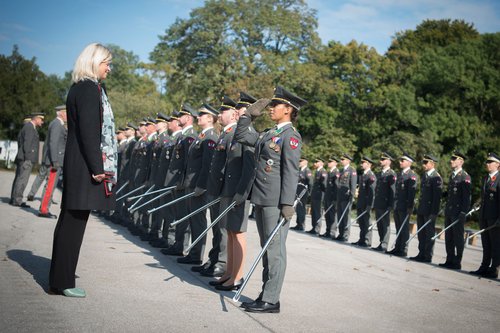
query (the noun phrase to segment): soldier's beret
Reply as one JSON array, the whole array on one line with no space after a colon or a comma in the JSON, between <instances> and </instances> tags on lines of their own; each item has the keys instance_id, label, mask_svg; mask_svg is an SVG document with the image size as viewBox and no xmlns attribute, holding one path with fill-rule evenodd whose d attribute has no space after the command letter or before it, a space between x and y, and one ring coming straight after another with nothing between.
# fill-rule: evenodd
<instances>
[{"instance_id":1,"label":"soldier's beret","mask_svg":"<svg viewBox=\"0 0 500 333\"><path fill-rule=\"evenodd\" d=\"M281 86L277 86L274 91L274 94L271 100L271 105L275 105L284 103L289 105L296 109L299 112L300 108L307 104L307 101L293 94L285 89Z\"/></svg>"},{"instance_id":2,"label":"soldier's beret","mask_svg":"<svg viewBox=\"0 0 500 333\"><path fill-rule=\"evenodd\" d=\"M255 102L256 102L257 99L254 97L244 92L240 92L240 96L239 100L236 105L235 108L238 109L245 107L247 107Z\"/></svg>"},{"instance_id":3,"label":"soldier's beret","mask_svg":"<svg viewBox=\"0 0 500 333\"><path fill-rule=\"evenodd\" d=\"M226 110L235 109L237 104L234 100L229 97L225 95L224 95L222 99L221 104L219 108L219 112L226 111Z\"/></svg>"},{"instance_id":4,"label":"soldier's beret","mask_svg":"<svg viewBox=\"0 0 500 333\"><path fill-rule=\"evenodd\" d=\"M428 154L424 154L423 161L424 162L433 161L431 162L437 163L439 160L435 157L432 155Z\"/></svg>"},{"instance_id":5,"label":"soldier's beret","mask_svg":"<svg viewBox=\"0 0 500 333\"><path fill-rule=\"evenodd\" d=\"M388 159L392 161L394 160L392 156L386 152L382 152L381 156L380 157L381 160Z\"/></svg>"},{"instance_id":6,"label":"soldier's beret","mask_svg":"<svg viewBox=\"0 0 500 333\"><path fill-rule=\"evenodd\" d=\"M413 157L411 157L408 153L404 152L403 153L400 159L405 160L412 162L414 162L415 161Z\"/></svg>"},{"instance_id":7,"label":"soldier's beret","mask_svg":"<svg viewBox=\"0 0 500 333\"><path fill-rule=\"evenodd\" d=\"M362 162L365 161L371 164L374 164L374 161L369 157L365 155L366 156L363 156L361 160Z\"/></svg>"},{"instance_id":8,"label":"soldier's beret","mask_svg":"<svg viewBox=\"0 0 500 333\"><path fill-rule=\"evenodd\" d=\"M157 113L156 121L159 122L166 122L170 121L170 117L161 112Z\"/></svg>"},{"instance_id":9,"label":"soldier's beret","mask_svg":"<svg viewBox=\"0 0 500 333\"><path fill-rule=\"evenodd\" d=\"M198 111L200 115L203 114L209 114L214 116L218 116L219 112L209 104L207 103L203 103L201 107L200 107Z\"/></svg>"},{"instance_id":10,"label":"soldier's beret","mask_svg":"<svg viewBox=\"0 0 500 333\"><path fill-rule=\"evenodd\" d=\"M347 160L351 161L353 160L352 156L348 155L350 154L344 153L341 155L341 159L349 159Z\"/></svg>"},{"instance_id":11,"label":"soldier's beret","mask_svg":"<svg viewBox=\"0 0 500 333\"><path fill-rule=\"evenodd\" d=\"M487 162L495 162L500 163L500 156L495 153L491 152L492 153L489 153L487 158Z\"/></svg>"},{"instance_id":12,"label":"soldier's beret","mask_svg":"<svg viewBox=\"0 0 500 333\"><path fill-rule=\"evenodd\" d=\"M465 155L458 150L454 150L451 157L453 159L460 159L465 160Z\"/></svg>"},{"instance_id":13,"label":"soldier's beret","mask_svg":"<svg viewBox=\"0 0 500 333\"><path fill-rule=\"evenodd\" d=\"M181 105L181 109L179 111L180 115L190 115L194 117L196 117L198 116L198 112L188 104L186 103L185 103Z\"/></svg>"}]
</instances>

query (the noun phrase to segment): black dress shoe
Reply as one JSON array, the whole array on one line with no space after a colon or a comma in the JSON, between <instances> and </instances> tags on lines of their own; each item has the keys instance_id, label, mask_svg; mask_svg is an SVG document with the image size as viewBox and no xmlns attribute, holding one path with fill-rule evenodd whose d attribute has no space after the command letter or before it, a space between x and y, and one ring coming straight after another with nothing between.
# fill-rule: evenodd
<instances>
[{"instance_id":1,"label":"black dress shoe","mask_svg":"<svg viewBox=\"0 0 500 333\"><path fill-rule=\"evenodd\" d=\"M304 229L305 228L299 225L297 225L295 226L290 228L290 229L299 231L303 231Z\"/></svg>"},{"instance_id":2,"label":"black dress shoe","mask_svg":"<svg viewBox=\"0 0 500 333\"><path fill-rule=\"evenodd\" d=\"M452 265L452 263L447 261L444 263L439 263L438 266L441 267L446 268L450 268L450 265Z\"/></svg>"},{"instance_id":3,"label":"black dress shoe","mask_svg":"<svg viewBox=\"0 0 500 333\"><path fill-rule=\"evenodd\" d=\"M57 215L53 214L52 215L49 211L49 213L38 213L38 217L53 219L57 219Z\"/></svg>"},{"instance_id":4,"label":"black dress shoe","mask_svg":"<svg viewBox=\"0 0 500 333\"><path fill-rule=\"evenodd\" d=\"M222 285L224 284L216 285L215 288L217 290L224 291L228 291L239 290L239 289L243 283L243 278L238 281L237 281L233 284L228 286Z\"/></svg>"},{"instance_id":5,"label":"black dress shoe","mask_svg":"<svg viewBox=\"0 0 500 333\"><path fill-rule=\"evenodd\" d=\"M487 267L481 266L478 270L474 271L470 271L469 274L481 276L482 274L487 273L485 272L489 269Z\"/></svg>"},{"instance_id":6,"label":"black dress shoe","mask_svg":"<svg viewBox=\"0 0 500 333\"><path fill-rule=\"evenodd\" d=\"M254 306L258 303L257 302L261 301L261 296L258 297L258 298L253 301L249 302L243 302L240 304L240 308L247 308L249 306Z\"/></svg>"},{"instance_id":7,"label":"black dress shoe","mask_svg":"<svg viewBox=\"0 0 500 333\"><path fill-rule=\"evenodd\" d=\"M177 259L177 263L184 264L199 265L203 262L201 260L197 260L192 258L188 256L186 256Z\"/></svg>"},{"instance_id":8,"label":"black dress shoe","mask_svg":"<svg viewBox=\"0 0 500 333\"><path fill-rule=\"evenodd\" d=\"M257 301L255 302L250 304L245 307L245 311L249 312L258 313L279 313L280 311L280 303L278 302L275 304L265 302L261 301Z\"/></svg>"},{"instance_id":9,"label":"black dress shoe","mask_svg":"<svg viewBox=\"0 0 500 333\"><path fill-rule=\"evenodd\" d=\"M448 266L450 267L446 267L449 269L456 270L461 270L461 264L459 263L452 263Z\"/></svg>"},{"instance_id":10,"label":"black dress shoe","mask_svg":"<svg viewBox=\"0 0 500 333\"><path fill-rule=\"evenodd\" d=\"M405 252L398 251L392 254L393 255L399 257L406 257L407 255L407 253Z\"/></svg>"},{"instance_id":11,"label":"black dress shoe","mask_svg":"<svg viewBox=\"0 0 500 333\"><path fill-rule=\"evenodd\" d=\"M307 233L315 235L317 234L316 230L312 229L308 231L307 232Z\"/></svg>"},{"instance_id":12,"label":"black dress shoe","mask_svg":"<svg viewBox=\"0 0 500 333\"><path fill-rule=\"evenodd\" d=\"M326 238L327 238L331 237L330 233L325 232L325 233L319 235L319 237Z\"/></svg>"},{"instance_id":13,"label":"black dress shoe","mask_svg":"<svg viewBox=\"0 0 500 333\"><path fill-rule=\"evenodd\" d=\"M229 277L225 279L214 280L216 281L211 281L210 280L209 285L216 287L214 286L217 286L221 285L230 279Z\"/></svg>"},{"instance_id":14,"label":"black dress shoe","mask_svg":"<svg viewBox=\"0 0 500 333\"><path fill-rule=\"evenodd\" d=\"M22 208L30 208L32 207L24 202L23 202L19 204L13 203L13 207L14 206Z\"/></svg>"},{"instance_id":15,"label":"black dress shoe","mask_svg":"<svg viewBox=\"0 0 500 333\"><path fill-rule=\"evenodd\" d=\"M27 201L34 201L34 196L28 195L27 197Z\"/></svg>"},{"instance_id":16,"label":"black dress shoe","mask_svg":"<svg viewBox=\"0 0 500 333\"><path fill-rule=\"evenodd\" d=\"M380 245L378 247L374 248L371 249L373 250L381 252L384 251L383 247Z\"/></svg>"},{"instance_id":17,"label":"black dress shoe","mask_svg":"<svg viewBox=\"0 0 500 333\"><path fill-rule=\"evenodd\" d=\"M390 251L386 251L385 253L391 255L395 255L398 251L395 249L394 249Z\"/></svg>"},{"instance_id":18,"label":"black dress shoe","mask_svg":"<svg viewBox=\"0 0 500 333\"><path fill-rule=\"evenodd\" d=\"M170 248L165 248L161 250L161 253L166 255L177 256L183 256L184 254L180 251L177 249L173 247L168 247Z\"/></svg>"},{"instance_id":19,"label":"black dress shoe","mask_svg":"<svg viewBox=\"0 0 500 333\"><path fill-rule=\"evenodd\" d=\"M218 277L222 276L225 272L225 270L219 267L216 267L212 266L207 269L202 270L200 271L200 275L207 277Z\"/></svg>"},{"instance_id":20,"label":"black dress shoe","mask_svg":"<svg viewBox=\"0 0 500 333\"><path fill-rule=\"evenodd\" d=\"M498 268L489 267L483 274L481 274L482 277L487 278L495 279L498 278L499 270Z\"/></svg>"},{"instance_id":21,"label":"black dress shoe","mask_svg":"<svg viewBox=\"0 0 500 333\"><path fill-rule=\"evenodd\" d=\"M210 262L207 261L205 264L200 265L191 267L191 271L195 272L199 272L203 270L208 269L210 266Z\"/></svg>"}]
</instances>

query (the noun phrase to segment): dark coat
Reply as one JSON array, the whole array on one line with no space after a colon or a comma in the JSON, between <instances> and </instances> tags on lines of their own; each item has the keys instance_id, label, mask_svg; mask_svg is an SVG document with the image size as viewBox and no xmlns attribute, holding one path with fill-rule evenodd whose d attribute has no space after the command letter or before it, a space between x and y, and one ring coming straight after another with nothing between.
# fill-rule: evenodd
<instances>
[{"instance_id":1,"label":"dark coat","mask_svg":"<svg viewBox=\"0 0 500 333\"><path fill-rule=\"evenodd\" d=\"M72 85L68 94L66 105L67 111L68 131L63 170L63 178L64 184L62 204L62 209L77 210L112 210L115 206L115 195L106 198L104 184L95 182L91 176L104 173L102 152L100 148L101 138L101 101L97 83L90 80L84 80Z\"/></svg>"},{"instance_id":2,"label":"dark coat","mask_svg":"<svg viewBox=\"0 0 500 333\"><path fill-rule=\"evenodd\" d=\"M16 156L16 161L23 161L30 160L34 164L38 162L39 148L39 137L38 132L31 121L24 124L18 136L18 152Z\"/></svg>"},{"instance_id":3,"label":"dark coat","mask_svg":"<svg viewBox=\"0 0 500 333\"><path fill-rule=\"evenodd\" d=\"M66 143L67 131L64 125L59 118L56 118L50 122L48 129L48 134L44 146L44 151L42 161L45 165L49 166L53 166L57 164L61 167L63 165L65 149Z\"/></svg>"},{"instance_id":4,"label":"dark coat","mask_svg":"<svg viewBox=\"0 0 500 333\"><path fill-rule=\"evenodd\" d=\"M418 215L428 216L431 215L438 215L440 208L440 204L442 193L442 179L438 172L434 170L430 176L425 171L421 179L421 188L420 193L419 206L417 212Z\"/></svg>"}]
</instances>

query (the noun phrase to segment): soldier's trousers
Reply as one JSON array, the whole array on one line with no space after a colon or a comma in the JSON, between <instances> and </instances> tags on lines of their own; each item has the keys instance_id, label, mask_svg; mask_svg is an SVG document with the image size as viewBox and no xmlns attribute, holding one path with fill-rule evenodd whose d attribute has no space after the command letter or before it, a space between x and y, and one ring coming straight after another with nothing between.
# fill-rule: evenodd
<instances>
[{"instance_id":1,"label":"soldier's trousers","mask_svg":"<svg viewBox=\"0 0 500 333\"><path fill-rule=\"evenodd\" d=\"M426 260L431 260L433 255L433 250L434 242L432 238L435 234L435 218L429 224L418 233L418 237L419 243L418 247L419 251L419 256ZM430 216L417 215L417 225L419 229L430 219Z\"/></svg>"},{"instance_id":2,"label":"soldier's trousers","mask_svg":"<svg viewBox=\"0 0 500 333\"><path fill-rule=\"evenodd\" d=\"M335 201L331 202L332 201L326 201L324 202L325 212L326 231L325 233L330 236L334 236L337 230L337 224L335 223L336 219L336 207L337 205ZM333 231L332 229L333 226Z\"/></svg>"},{"instance_id":3,"label":"soldier's trousers","mask_svg":"<svg viewBox=\"0 0 500 333\"><path fill-rule=\"evenodd\" d=\"M171 227L171 223L175 220L176 214L176 209L175 204L164 208L159 211L161 227L161 236L165 242L166 241L169 246L175 244L175 231L173 227ZM172 193L160 199L160 204L163 204L167 202L171 201L175 199L175 195Z\"/></svg>"},{"instance_id":4,"label":"soldier's trousers","mask_svg":"<svg viewBox=\"0 0 500 333\"><path fill-rule=\"evenodd\" d=\"M222 222L222 221L213 226L212 231L213 236L212 239L212 247L209 252L208 257L209 265L217 267L225 270L226 265L227 261L227 232ZM219 215L231 202L232 198L223 197L221 202L214 205L210 207L210 216L211 222L215 220ZM222 209L224 199L227 199L228 203ZM212 197L209 201L216 199ZM243 217L247 219L247 216Z\"/></svg>"},{"instance_id":5,"label":"soldier's trousers","mask_svg":"<svg viewBox=\"0 0 500 333\"><path fill-rule=\"evenodd\" d=\"M380 245L384 251L387 250L390 236L390 213L391 212L386 209L375 209L375 214L377 221L378 219L377 226L380 241ZM381 216L385 214L384 218Z\"/></svg>"},{"instance_id":6,"label":"soldier's trousers","mask_svg":"<svg viewBox=\"0 0 500 333\"><path fill-rule=\"evenodd\" d=\"M308 196L306 193L301 199L300 201L296 207L296 225L301 228L303 229L305 228L306 208L306 207Z\"/></svg>"},{"instance_id":7,"label":"soldier's trousers","mask_svg":"<svg viewBox=\"0 0 500 333\"><path fill-rule=\"evenodd\" d=\"M483 256L481 266L486 268L490 266L495 268L500 266L500 227L497 226L489 230L482 233L481 238L483 249ZM484 220L480 220L480 224L481 230L495 224L496 220L486 220L482 219Z\"/></svg>"},{"instance_id":8,"label":"soldier's trousers","mask_svg":"<svg viewBox=\"0 0 500 333\"><path fill-rule=\"evenodd\" d=\"M262 301L275 304L279 301L287 265L286 242L289 226L289 221L287 221L274 237L262 259L263 269L262 275L263 285L261 295ZM280 209L276 207L270 207L255 205L255 211L256 221L261 247L265 244L273 230L279 222L281 218Z\"/></svg>"},{"instance_id":9,"label":"soldier's trousers","mask_svg":"<svg viewBox=\"0 0 500 333\"><path fill-rule=\"evenodd\" d=\"M369 246L371 246L372 238L372 230L368 230L370 225L370 217L371 209L366 207L357 207L357 214L359 217L362 213L363 214L362 216L358 218L358 223L360 231L359 242L363 243ZM367 211L366 213L364 212Z\"/></svg>"},{"instance_id":10,"label":"soldier's trousers","mask_svg":"<svg viewBox=\"0 0 500 333\"><path fill-rule=\"evenodd\" d=\"M176 226L175 233L175 241L174 245L175 249L182 252L189 246L190 238L190 225L189 220L186 220ZM176 213L175 219L178 220L187 215L188 214L187 201L190 199L185 199L176 203L175 211ZM175 191L174 195L176 199L191 192L183 190Z\"/></svg>"},{"instance_id":11,"label":"soldier's trousers","mask_svg":"<svg viewBox=\"0 0 500 333\"><path fill-rule=\"evenodd\" d=\"M20 205L23 201L23 197L24 191L27 185L32 169L33 165L31 161L27 160L28 161L16 161L16 171L15 176L12 187L11 194L11 202L16 205Z\"/></svg>"},{"instance_id":12,"label":"soldier's trousers","mask_svg":"<svg viewBox=\"0 0 500 333\"><path fill-rule=\"evenodd\" d=\"M350 212L351 208L350 201L338 201L337 204L337 217L339 233L338 237L343 239L347 241L350 235Z\"/></svg>"},{"instance_id":13,"label":"soldier's trousers","mask_svg":"<svg viewBox=\"0 0 500 333\"><path fill-rule=\"evenodd\" d=\"M464 226L465 220L458 216L453 217L451 216L445 216L445 227L447 227L457 219L459 218L463 220L458 222L452 227L445 231L445 244L447 256L446 262L456 264L460 264L462 259L464 248Z\"/></svg>"},{"instance_id":14,"label":"soldier's trousers","mask_svg":"<svg viewBox=\"0 0 500 333\"><path fill-rule=\"evenodd\" d=\"M321 217L322 219L322 198L314 198L316 199L311 199L311 215L312 229L313 229L318 233L320 233L322 224Z\"/></svg>"},{"instance_id":15,"label":"soldier's trousers","mask_svg":"<svg viewBox=\"0 0 500 333\"><path fill-rule=\"evenodd\" d=\"M409 216L407 220L408 213L407 211L399 210L394 210L394 218L396 229L396 233L399 235L396 241L395 248L397 252L407 253L408 247L406 243L409 240L410 230L409 226L410 226ZM406 224L403 226L403 222ZM406 223L405 221L406 218Z\"/></svg>"},{"instance_id":16,"label":"soldier's trousers","mask_svg":"<svg viewBox=\"0 0 500 333\"><path fill-rule=\"evenodd\" d=\"M30 196L34 197L38 191L43 182L47 177L50 169L50 166L46 166L46 165L42 163L39 168L39 169L38 173L33 182L29 194L28 192L28 196Z\"/></svg>"},{"instance_id":17,"label":"soldier's trousers","mask_svg":"<svg viewBox=\"0 0 500 333\"><path fill-rule=\"evenodd\" d=\"M206 209L196 214L189 218L189 223L191 231L191 242L197 239L203 232L207 227ZM189 252L188 256L194 260L202 261L206 244L206 234ZM198 209L203 206L207 203L207 194L203 194L200 196L194 196L188 199L188 212L192 212ZM193 189L189 189L188 192L189 193L195 190Z\"/></svg>"}]
</instances>

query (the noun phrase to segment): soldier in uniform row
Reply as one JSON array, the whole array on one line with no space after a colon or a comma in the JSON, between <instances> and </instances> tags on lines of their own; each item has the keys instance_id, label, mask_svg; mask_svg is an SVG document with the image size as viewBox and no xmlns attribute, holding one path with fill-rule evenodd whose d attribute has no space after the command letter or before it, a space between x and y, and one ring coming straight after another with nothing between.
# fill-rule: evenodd
<instances>
[{"instance_id":1,"label":"soldier in uniform row","mask_svg":"<svg viewBox=\"0 0 500 333\"><path fill-rule=\"evenodd\" d=\"M339 173L337 196L337 210L338 234L334 239L338 241L347 242L350 234L350 220L351 222L350 214L351 208L353 203L357 185L357 172L350 164L353 159L349 154L345 153L340 157L343 168Z\"/></svg>"},{"instance_id":2,"label":"soldier in uniform row","mask_svg":"<svg viewBox=\"0 0 500 333\"><path fill-rule=\"evenodd\" d=\"M324 198L324 193L326 189L327 177L327 172L324 168L324 161L320 158L316 158L314 165L315 171L313 183L311 191L311 212L312 228L307 232L314 235L320 234L321 226L322 206Z\"/></svg>"},{"instance_id":3,"label":"soldier in uniform row","mask_svg":"<svg viewBox=\"0 0 500 333\"><path fill-rule=\"evenodd\" d=\"M16 174L12 186L10 203L11 205L25 208L30 206L23 202L24 191L26 187L34 164L38 163L39 147L39 136L37 128L42 126L44 121L44 113L35 113L31 115L31 120L24 124L18 136L18 152L15 159L16 167Z\"/></svg>"},{"instance_id":4,"label":"soldier in uniform row","mask_svg":"<svg viewBox=\"0 0 500 333\"><path fill-rule=\"evenodd\" d=\"M376 181L376 177L371 168L374 162L368 156L364 156L361 160L361 165L364 173L359 176L359 186L357 206L358 223L360 230L359 240L353 244L363 247L367 247L371 246L371 230L369 229L370 223L370 213L373 206L375 194Z\"/></svg>"},{"instance_id":5,"label":"soldier in uniform row","mask_svg":"<svg viewBox=\"0 0 500 333\"><path fill-rule=\"evenodd\" d=\"M328 162L328 171L326 187L324 197L325 216L326 228L325 233L320 236L328 238L334 237L336 231L337 193L338 184L339 172L337 165L340 161L336 156L331 156Z\"/></svg>"},{"instance_id":6,"label":"soldier in uniform row","mask_svg":"<svg viewBox=\"0 0 500 333\"><path fill-rule=\"evenodd\" d=\"M488 229L481 234L481 238L483 249L483 255L480 267L475 271L470 272L471 274L489 278L497 278L499 273L500 263L500 176L499 172L500 162L500 156L494 153L490 153L487 158L486 163L486 168L488 175L484 177L481 193L480 220L479 221L481 229Z\"/></svg>"},{"instance_id":7,"label":"soldier in uniform row","mask_svg":"<svg viewBox=\"0 0 500 333\"><path fill-rule=\"evenodd\" d=\"M296 193L298 195L306 185L307 187L307 194L303 195L299 203L296 208L296 225L290 228L294 230L304 231L305 227L306 210L306 206L311 192L312 178L312 173L308 166L308 160L305 158L301 158L299 162L299 182Z\"/></svg>"}]
</instances>

